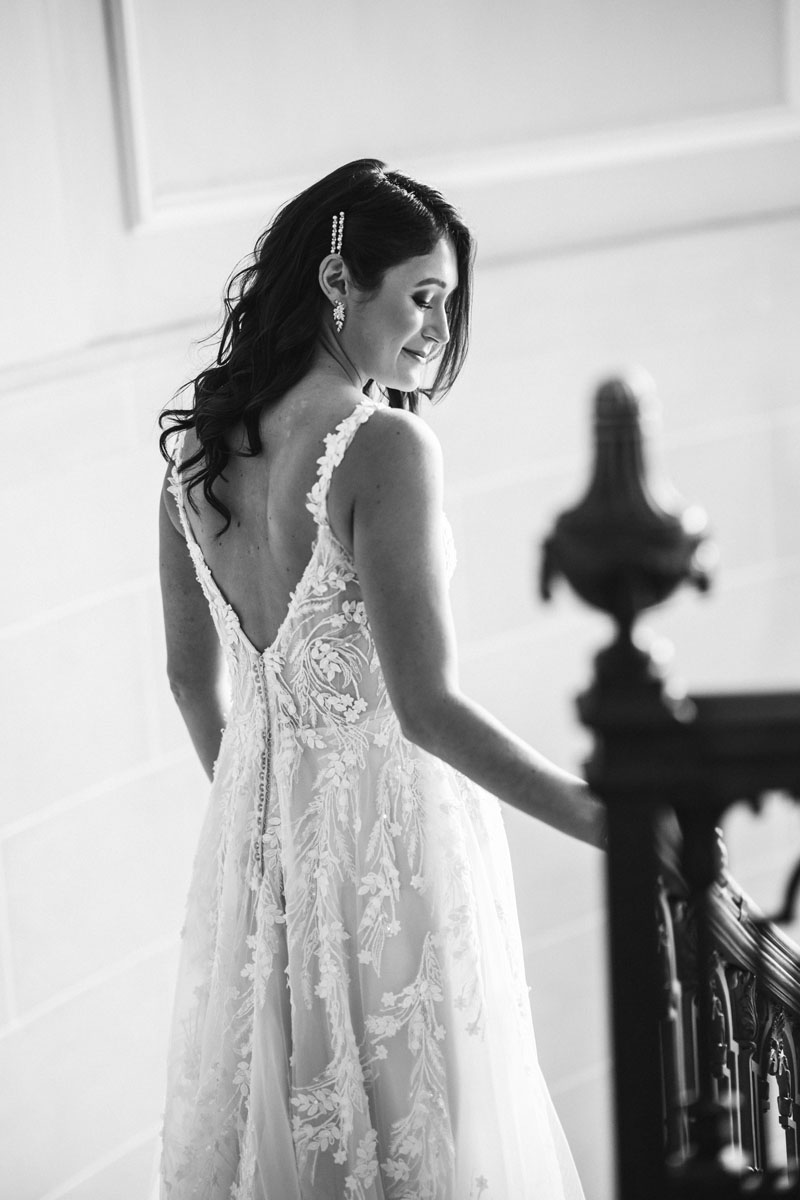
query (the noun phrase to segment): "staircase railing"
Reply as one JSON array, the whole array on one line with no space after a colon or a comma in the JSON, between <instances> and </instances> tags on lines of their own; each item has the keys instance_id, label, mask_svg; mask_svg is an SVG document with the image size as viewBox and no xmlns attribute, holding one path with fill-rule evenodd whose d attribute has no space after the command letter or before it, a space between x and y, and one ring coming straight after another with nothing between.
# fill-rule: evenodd
<instances>
[{"instance_id":1,"label":"staircase railing","mask_svg":"<svg viewBox=\"0 0 800 1200\"><path fill-rule=\"evenodd\" d=\"M707 914L712 951L710 962L710 1097L720 1124L716 1137L729 1169L740 1174L758 1173L790 1179L800 1164L800 1100L798 1078L800 1042L800 950L773 922L765 921L756 906L727 872L724 847L720 840L715 879L707 895ZM663 1007L660 1015L661 1067L665 1085L665 1146L667 1161L677 1166L689 1162L693 1153L686 1098L699 1095L701 1088L698 943L698 915L690 888L678 873L664 871L658 895Z\"/></svg>"},{"instance_id":2,"label":"staircase railing","mask_svg":"<svg viewBox=\"0 0 800 1200\"><path fill-rule=\"evenodd\" d=\"M609 843L607 889L609 912L618 1200L673 1200L695 1198L800 1197L800 1082L800 950L778 927L792 915L800 886L800 864L789 879L781 913L762 917L724 869L718 829L724 813L740 799L758 806L766 792L781 791L800 798L800 692L698 695L676 693L649 647L632 633L639 612L666 599L682 581L708 588L711 560L704 514L649 482L639 414L649 401L646 381L612 380L597 390L595 471L582 502L559 518L544 547L541 588L547 597L553 578L562 573L583 599L614 617L616 640L596 657L593 683L578 699L578 711L595 742L585 775L608 809ZM767 1122L778 1120L786 1153L776 1157Z\"/></svg>"}]
</instances>

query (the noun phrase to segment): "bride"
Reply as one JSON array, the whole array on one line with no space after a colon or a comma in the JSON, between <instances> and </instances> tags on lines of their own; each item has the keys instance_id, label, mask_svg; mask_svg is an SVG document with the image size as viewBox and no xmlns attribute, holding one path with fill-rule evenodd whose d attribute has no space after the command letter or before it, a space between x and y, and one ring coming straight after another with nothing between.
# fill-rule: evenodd
<instances>
[{"instance_id":1,"label":"bride","mask_svg":"<svg viewBox=\"0 0 800 1200\"><path fill-rule=\"evenodd\" d=\"M246 1200L469 1200L575 1200L583 1193L538 1065L508 855L498 798L586 842L603 844L603 813L583 782L555 767L462 693L447 593L455 556L443 508L439 443L417 413L421 391L436 397L454 383L467 350L473 241L456 211L436 192L368 158L348 164L308 188L280 211L230 286L217 361L193 381L192 406L164 413L161 446L170 461L161 505L161 573L170 683L212 787L189 894L171 1044L162 1154L162 1197ZM222 678L229 678L230 709L224 712Z\"/></svg>"}]
</instances>

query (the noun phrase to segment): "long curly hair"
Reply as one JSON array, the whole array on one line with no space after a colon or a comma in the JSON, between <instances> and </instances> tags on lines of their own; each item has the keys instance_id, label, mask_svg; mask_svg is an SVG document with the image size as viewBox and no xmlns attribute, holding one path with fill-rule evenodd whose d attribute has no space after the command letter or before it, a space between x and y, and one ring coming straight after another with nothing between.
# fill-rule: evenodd
<instances>
[{"instance_id":1,"label":"long curly hair","mask_svg":"<svg viewBox=\"0 0 800 1200\"><path fill-rule=\"evenodd\" d=\"M181 387L172 402L188 387L194 388L191 407L169 407L160 414L160 452L172 462L167 444L170 436L193 427L199 442L198 450L180 463L191 502L191 490L201 484L206 501L225 519L224 531L230 526L231 512L212 490L233 453L254 457L262 451L260 416L305 376L311 368L328 305L318 282L319 265L329 250L332 213L345 212L346 230L342 256L356 285L367 292L378 290L387 270L413 257L429 254L443 236L451 240L456 254L459 283L447 302L450 340L442 350L433 384L422 391L432 400L448 392L461 370L468 349L473 239L456 210L436 191L386 167L379 159L361 159L340 167L285 204L258 239L252 257L230 277L224 293L224 310L215 362ZM418 411L419 393L387 389L390 406ZM241 422L246 432L247 449L232 452L226 435Z\"/></svg>"}]
</instances>

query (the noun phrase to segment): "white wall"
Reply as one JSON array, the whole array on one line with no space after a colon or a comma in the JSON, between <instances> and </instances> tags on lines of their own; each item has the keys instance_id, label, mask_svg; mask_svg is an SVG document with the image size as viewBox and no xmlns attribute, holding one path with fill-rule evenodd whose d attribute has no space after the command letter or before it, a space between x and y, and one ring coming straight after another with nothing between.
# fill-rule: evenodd
<instances>
[{"instance_id":1,"label":"white wall","mask_svg":"<svg viewBox=\"0 0 800 1200\"><path fill-rule=\"evenodd\" d=\"M609 627L561 592L549 609L535 600L536 548L557 511L576 499L586 478L589 392L607 371L639 361L657 378L664 403L661 453L679 490L709 508L724 558L713 597L684 596L651 622L675 640L680 668L692 686L796 686L800 659L800 367L794 337L800 294L800 156L796 1L518 0L382 6L358 0L277 7L250 0L6 0L0 11L0 150L5 187L0 192L0 408L7 448L0 485L5 586L0 594L0 657L5 752L0 763L0 1196L136 1200L146 1194L160 1113L164 1048L184 890L205 789L165 685L156 578L155 509L161 467L155 451L155 414L200 358L190 342L211 327L221 285L280 199L349 156L376 153L442 187L461 204L480 235L473 354L456 391L430 416L445 445L449 508L461 554L454 594L464 680L471 692L551 756L576 767L587 749L571 708ZM611 1195L601 870L592 852L508 813L541 1057L592 1199ZM754 879L779 861L775 842L742 852L736 873Z\"/></svg>"}]
</instances>

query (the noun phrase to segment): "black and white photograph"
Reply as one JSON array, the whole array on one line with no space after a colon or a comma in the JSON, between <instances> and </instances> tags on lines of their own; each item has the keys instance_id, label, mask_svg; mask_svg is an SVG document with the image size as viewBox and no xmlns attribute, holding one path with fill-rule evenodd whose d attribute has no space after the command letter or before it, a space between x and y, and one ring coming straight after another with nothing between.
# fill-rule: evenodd
<instances>
[{"instance_id":1,"label":"black and white photograph","mask_svg":"<svg viewBox=\"0 0 800 1200\"><path fill-rule=\"evenodd\" d=\"M0 647L0 1200L800 1200L800 0L0 0L0 408L3 430Z\"/></svg>"}]
</instances>

